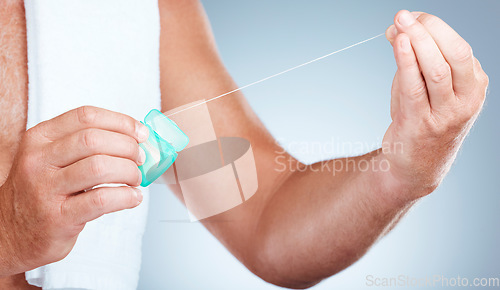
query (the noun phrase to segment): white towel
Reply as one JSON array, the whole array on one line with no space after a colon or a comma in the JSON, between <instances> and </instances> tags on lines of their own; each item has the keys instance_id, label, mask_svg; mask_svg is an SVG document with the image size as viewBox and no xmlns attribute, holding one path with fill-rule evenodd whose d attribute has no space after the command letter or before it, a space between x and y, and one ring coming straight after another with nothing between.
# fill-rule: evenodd
<instances>
[{"instance_id":1,"label":"white towel","mask_svg":"<svg viewBox=\"0 0 500 290\"><path fill-rule=\"evenodd\" d=\"M28 128L74 108L84 105L91 105L124 113L142 120L149 110L160 107L159 67L159 14L157 0L25 0L28 40L29 93ZM144 188L145 198L143 203L137 208L107 215L87 224L71 253L64 260L27 272L25 277L29 283L47 289L79 288L88 289L136 289L138 281L141 257L141 243L146 221L148 197L148 191Z\"/></svg>"}]
</instances>

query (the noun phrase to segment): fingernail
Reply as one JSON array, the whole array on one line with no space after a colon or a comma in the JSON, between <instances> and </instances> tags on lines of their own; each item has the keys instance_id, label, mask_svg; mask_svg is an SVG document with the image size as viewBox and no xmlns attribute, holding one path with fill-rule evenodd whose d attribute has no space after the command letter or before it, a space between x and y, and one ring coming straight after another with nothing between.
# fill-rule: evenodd
<instances>
[{"instance_id":1,"label":"fingernail","mask_svg":"<svg viewBox=\"0 0 500 290\"><path fill-rule=\"evenodd\" d=\"M144 150L142 149L144 148L139 147L139 154L138 161L139 165L145 164L144 163L146 160L146 155Z\"/></svg>"},{"instance_id":2,"label":"fingernail","mask_svg":"<svg viewBox=\"0 0 500 290\"><path fill-rule=\"evenodd\" d=\"M145 142L147 139L149 135L149 131L147 127L143 124L141 123L137 123L137 125L136 129L138 138L140 143Z\"/></svg>"},{"instance_id":3,"label":"fingernail","mask_svg":"<svg viewBox=\"0 0 500 290\"><path fill-rule=\"evenodd\" d=\"M411 13L417 20L419 18L422 13L423 15L423 12L415 11L411 12Z\"/></svg>"},{"instance_id":4,"label":"fingernail","mask_svg":"<svg viewBox=\"0 0 500 290\"><path fill-rule=\"evenodd\" d=\"M143 195L141 190L137 188L133 188L134 192L135 192L135 196L139 203L142 202L143 198Z\"/></svg>"},{"instance_id":5,"label":"fingernail","mask_svg":"<svg viewBox=\"0 0 500 290\"><path fill-rule=\"evenodd\" d=\"M404 11L400 14L398 22L404 27L407 27L412 25L415 23L416 19L411 13L407 11Z\"/></svg>"},{"instance_id":6,"label":"fingernail","mask_svg":"<svg viewBox=\"0 0 500 290\"><path fill-rule=\"evenodd\" d=\"M402 38L400 44L401 50L406 53L408 53L412 50L411 45L408 37L400 37Z\"/></svg>"},{"instance_id":7,"label":"fingernail","mask_svg":"<svg viewBox=\"0 0 500 290\"><path fill-rule=\"evenodd\" d=\"M139 186L142 182L142 172L138 167L138 178L139 176L138 181Z\"/></svg>"}]
</instances>

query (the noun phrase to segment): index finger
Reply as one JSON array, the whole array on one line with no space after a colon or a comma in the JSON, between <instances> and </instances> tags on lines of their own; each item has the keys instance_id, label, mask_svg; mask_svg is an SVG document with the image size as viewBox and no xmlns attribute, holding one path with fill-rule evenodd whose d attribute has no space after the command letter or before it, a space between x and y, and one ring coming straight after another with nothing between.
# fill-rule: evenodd
<instances>
[{"instance_id":1,"label":"index finger","mask_svg":"<svg viewBox=\"0 0 500 290\"><path fill-rule=\"evenodd\" d=\"M131 136L139 142L143 142L147 139L149 132L146 126L133 118L127 115L100 108L89 106L83 106L65 113L48 121L44 122L39 125L45 137L51 140L56 140L65 136L85 129L94 128L115 132Z\"/></svg>"}]
</instances>

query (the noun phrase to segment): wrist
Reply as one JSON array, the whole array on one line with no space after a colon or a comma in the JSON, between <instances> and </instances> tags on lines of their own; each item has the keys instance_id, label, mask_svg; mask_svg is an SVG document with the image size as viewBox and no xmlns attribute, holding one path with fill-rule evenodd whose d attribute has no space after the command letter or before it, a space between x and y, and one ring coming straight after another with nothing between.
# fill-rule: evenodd
<instances>
[{"instance_id":1,"label":"wrist","mask_svg":"<svg viewBox=\"0 0 500 290\"><path fill-rule=\"evenodd\" d=\"M17 274L0 278L0 289L41 289L41 288L28 284L25 277L25 273L20 273L18 274Z\"/></svg>"},{"instance_id":2,"label":"wrist","mask_svg":"<svg viewBox=\"0 0 500 290\"><path fill-rule=\"evenodd\" d=\"M13 229L12 222L12 203L10 200L13 195L13 188L6 182L0 186L0 277L9 276L20 272L21 264L15 249L16 245L15 229Z\"/></svg>"},{"instance_id":3,"label":"wrist","mask_svg":"<svg viewBox=\"0 0 500 290\"><path fill-rule=\"evenodd\" d=\"M395 208L403 208L415 202L421 195L417 194L418 190L416 186L407 181L397 174L397 170L390 161L385 154L384 155L381 149L376 151L372 152L371 161L373 165L373 169L370 171L369 178L369 182L372 187L377 198L381 200L383 203Z\"/></svg>"}]
</instances>

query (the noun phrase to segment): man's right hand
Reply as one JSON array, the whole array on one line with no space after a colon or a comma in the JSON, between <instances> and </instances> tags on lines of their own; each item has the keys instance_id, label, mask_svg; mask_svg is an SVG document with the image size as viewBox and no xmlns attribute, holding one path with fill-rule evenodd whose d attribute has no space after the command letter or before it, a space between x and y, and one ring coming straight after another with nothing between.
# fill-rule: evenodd
<instances>
[{"instance_id":1,"label":"man's right hand","mask_svg":"<svg viewBox=\"0 0 500 290\"><path fill-rule=\"evenodd\" d=\"M133 188L141 184L141 174L137 167L145 161L145 154L137 144L148 139L148 130L144 125L129 116L93 107L80 107L48 121L39 124L26 132L22 140L11 170L7 179L0 189L0 277L19 273L63 259L70 252L86 223L108 213L135 207L141 203L142 197L140 190ZM108 183L125 184L129 186L94 188L95 186Z\"/></svg>"}]
</instances>

